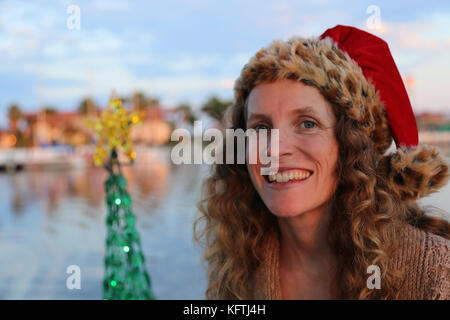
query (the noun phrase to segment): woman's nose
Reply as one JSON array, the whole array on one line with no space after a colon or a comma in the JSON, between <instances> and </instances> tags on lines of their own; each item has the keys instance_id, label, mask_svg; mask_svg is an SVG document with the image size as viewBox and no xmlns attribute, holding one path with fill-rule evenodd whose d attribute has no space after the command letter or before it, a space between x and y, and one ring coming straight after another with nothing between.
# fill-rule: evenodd
<instances>
[{"instance_id":1,"label":"woman's nose","mask_svg":"<svg viewBox=\"0 0 450 320\"><path fill-rule=\"evenodd\" d=\"M287 154L291 154L293 150L293 146L292 139L287 131L288 130L275 128L271 130L270 140L268 138L268 156L272 157L276 156L277 151L279 157ZM278 143L278 146L271 144Z\"/></svg>"}]
</instances>

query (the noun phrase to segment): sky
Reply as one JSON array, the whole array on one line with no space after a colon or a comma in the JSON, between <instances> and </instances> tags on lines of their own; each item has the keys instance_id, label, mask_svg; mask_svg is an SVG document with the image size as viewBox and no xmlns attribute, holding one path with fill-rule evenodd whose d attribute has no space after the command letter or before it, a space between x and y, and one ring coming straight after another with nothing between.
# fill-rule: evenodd
<instances>
[{"instance_id":1,"label":"sky","mask_svg":"<svg viewBox=\"0 0 450 320\"><path fill-rule=\"evenodd\" d=\"M106 104L113 88L121 95L130 95L137 90L158 98L164 106L173 107L180 103L189 103L196 109L213 94L227 100L233 98L233 83L252 55L275 39L286 40L293 36L313 37L338 24L351 25L373 33L387 41L402 77L414 80L408 88L414 112L450 112L449 92L450 72L450 1L339 1L317 0L293 1L235 0L220 1L192 0L156 0L138 1L102 0L38 1L0 0L0 126L6 126L7 109L14 102L24 110L34 111L43 106L51 106L59 110L75 110L83 97L91 96L101 105ZM79 9L79 28L74 27L74 11L68 11L73 4Z\"/></svg>"}]
</instances>

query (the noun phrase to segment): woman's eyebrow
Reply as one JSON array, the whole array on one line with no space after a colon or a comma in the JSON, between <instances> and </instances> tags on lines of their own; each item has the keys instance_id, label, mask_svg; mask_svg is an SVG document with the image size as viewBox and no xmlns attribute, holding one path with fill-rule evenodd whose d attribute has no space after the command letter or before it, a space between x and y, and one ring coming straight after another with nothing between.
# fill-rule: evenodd
<instances>
[{"instance_id":1,"label":"woman's eyebrow","mask_svg":"<svg viewBox=\"0 0 450 320\"><path fill-rule=\"evenodd\" d=\"M305 106L303 107L297 108L293 110L292 110L287 114L290 116L297 116L297 115L309 113L315 115L316 113L314 109L310 106ZM252 120L256 121L257 120L264 120L269 122L271 121L271 117L269 115L260 113L251 113L248 122L252 121Z\"/></svg>"},{"instance_id":2,"label":"woman's eyebrow","mask_svg":"<svg viewBox=\"0 0 450 320\"><path fill-rule=\"evenodd\" d=\"M310 106L306 106L298 108L297 108L293 110L288 113L291 116L297 116L297 115L309 113L310 114L316 115L316 111Z\"/></svg>"},{"instance_id":3,"label":"woman's eyebrow","mask_svg":"<svg viewBox=\"0 0 450 320\"><path fill-rule=\"evenodd\" d=\"M269 122L271 121L271 117L265 114L257 113L251 113L249 117L248 122L259 120L263 120Z\"/></svg>"}]
</instances>

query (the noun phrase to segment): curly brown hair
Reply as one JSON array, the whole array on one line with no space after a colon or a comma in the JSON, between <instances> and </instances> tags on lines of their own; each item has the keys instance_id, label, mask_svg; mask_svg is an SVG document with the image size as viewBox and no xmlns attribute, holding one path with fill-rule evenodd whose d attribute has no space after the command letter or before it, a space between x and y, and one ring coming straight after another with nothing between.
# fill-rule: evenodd
<instances>
[{"instance_id":1,"label":"curly brown hair","mask_svg":"<svg viewBox=\"0 0 450 320\"><path fill-rule=\"evenodd\" d=\"M347 78L340 82L346 85L346 92L352 94L356 87L363 92L362 96L365 100L361 102L353 96L346 100L342 93L344 89L327 86L317 80L317 71L311 77L311 70L305 67L300 73L278 71L274 61L284 61L284 67L288 66L290 55L295 55L295 64L312 61L317 68L329 64L314 60L307 48L316 45L315 50L325 43L328 51L320 57L337 64L352 63L346 55L328 41L293 39L287 42L274 41L270 47L260 50L244 68L235 86L235 103L230 107L231 129L246 129L246 106L251 89L259 84L285 79L296 80L317 88L332 106L336 121L334 134L339 144L339 150L336 174L339 183L331 200L333 216L329 227L328 241L337 259L337 267L331 289L335 296L344 299L394 299L398 290L398 273L388 266L392 253L397 249L397 230L405 223L450 239L450 224L444 219L428 216L426 209L419 207L415 200L438 189L448 181L448 167L437 155L437 151L425 148L409 153L413 160L403 163L404 157L396 158L399 154L383 155L392 142L389 130L377 130L381 127L387 128L387 120L376 90L360 73L357 66L351 65L355 74L346 74ZM235 160L233 164L214 164L203 186L202 197L197 206L201 214L194 224L194 237L197 242L203 240L206 247L204 258L208 265L208 287L206 291L206 298L235 299L252 299L253 295L249 286L252 275L261 262L265 253L262 249L265 235L270 231L279 232L277 220L264 204L251 182L246 164L239 164ZM382 271L383 286L382 290L369 290L366 285L366 268L374 264L378 265ZM377 109L377 113L361 112L361 120L342 111L349 108L349 101ZM226 157L226 140L224 140L222 155ZM331 77L337 78L336 72L331 72Z\"/></svg>"}]
</instances>

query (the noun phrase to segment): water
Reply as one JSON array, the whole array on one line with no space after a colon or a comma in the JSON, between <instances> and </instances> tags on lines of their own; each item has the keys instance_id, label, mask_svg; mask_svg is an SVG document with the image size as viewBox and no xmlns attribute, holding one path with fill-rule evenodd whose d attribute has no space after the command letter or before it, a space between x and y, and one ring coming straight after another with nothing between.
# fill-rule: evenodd
<instances>
[{"instance_id":1,"label":"water","mask_svg":"<svg viewBox=\"0 0 450 320\"><path fill-rule=\"evenodd\" d=\"M104 242L106 231L104 220L106 216L103 186L106 174L102 168L90 168L83 170L59 171L31 171L0 175L0 259L0 299L102 299L101 286L103 275ZM137 227L141 235L142 245L146 259L146 266L152 280L152 287L158 299L203 299L206 286L205 270L200 263L201 249L192 243L192 224L197 213L195 205L199 198L201 180L208 170L207 166L191 165L175 166L165 159L166 152L152 152L134 166L123 169L133 201L133 211L137 218ZM81 269L81 289L70 290L66 288L67 270L68 265L78 265Z\"/></svg>"},{"instance_id":2,"label":"water","mask_svg":"<svg viewBox=\"0 0 450 320\"><path fill-rule=\"evenodd\" d=\"M106 208L104 202L103 182L107 176L103 169L88 168L82 170L60 171L26 171L13 174L0 174L0 299L102 299L101 286L103 271ZM167 150L158 149L138 156L136 166L123 170L129 184L128 188L133 200L133 210L137 218L137 227L141 235L147 270L152 280L152 287L158 299L203 299L206 286L205 270L200 262L201 249L192 243L192 225L197 212L195 206L199 198L201 182L209 167L205 165L192 165L174 166L167 159ZM425 205L432 204L450 213L450 183L442 189L419 202ZM67 270L68 265L78 265L81 269L81 290L70 290L66 288Z\"/></svg>"}]
</instances>

